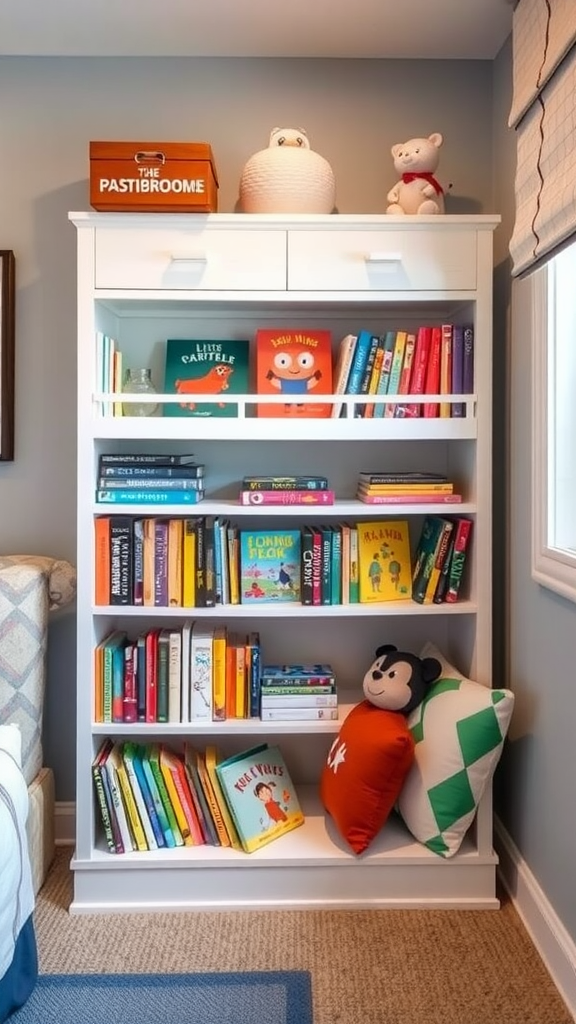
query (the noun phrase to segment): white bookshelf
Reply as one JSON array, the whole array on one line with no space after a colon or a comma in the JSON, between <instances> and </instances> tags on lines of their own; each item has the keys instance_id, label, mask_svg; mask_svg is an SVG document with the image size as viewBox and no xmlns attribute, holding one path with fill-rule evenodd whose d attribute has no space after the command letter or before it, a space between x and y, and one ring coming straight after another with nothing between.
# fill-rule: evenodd
<instances>
[{"instance_id":1,"label":"white bookshelf","mask_svg":"<svg viewBox=\"0 0 576 1024\"><path fill-rule=\"evenodd\" d=\"M491 527L492 233L499 219L495 216L397 217L382 216L162 215L71 213L78 240L78 488L77 785L73 912L279 907L497 907L490 794L484 796L475 823L458 854L447 862L415 842L394 816L363 856L350 853L318 803L319 774L340 722L263 723L257 720L161 725L107 725L93 722L93 648L114 624L134 635L152 624L195 618L261 632L264 661L330 661L337 672L341 719L362 696L361 681L378 645L387 641L416 652L431 638L460 669L485 685L491 685ZM369 606L219 606L214 609L189 609L94 606L93 520L96 514L222 515L250 528L265 523L408 518L415 539L424 515L443 506L368 506L353 498L359 469L405 470L425 467L454 477L465 499L461 505L444 506L446 513L472 516L475 526L462 599L454 605L419 605L409 600ZM151 366L154 381L162 385L165 338L253 338L258 327L328 327L336 345L342 336L365 327L375 332L441 322L473 322L475 337L475 393L461 397L466 414L460 419L352 419L356 397L342 398L349 415L337 420L258 419L252 415L254 395L228 396L238 407L238 418L103 417L102 402L114 400L97 392L95 377L95 332L104 331L117 339L126 365ZM304 805L306 824L250 856L230 849L203 847L114 855L106 851L94 798L90 763L105 737L165 740L177 748L188 735L196 745L214 741L225 755L267 738L280 744ZM191 450L206 467L207 498L198 506L96 505L94 498L98 455L129 450ZM309 508L239 506L234 498L242 474L312 472L327 474L338 499L335 505ZM178 401L161 393L152 401Z\"/></svg>"}]
</instances>

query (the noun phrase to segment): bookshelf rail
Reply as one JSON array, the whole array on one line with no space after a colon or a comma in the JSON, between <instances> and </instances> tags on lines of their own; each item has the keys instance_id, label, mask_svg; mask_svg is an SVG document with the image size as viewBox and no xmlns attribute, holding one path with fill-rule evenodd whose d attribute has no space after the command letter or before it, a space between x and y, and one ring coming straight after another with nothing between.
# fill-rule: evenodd
<instances>
[{"instance_id":1,"label":"bookshelf rail","mask_svg":"<svg viewBox=\"0 0 576 1024\"><path fill-rule=\"evenodd\" d=\"M389 642L417 652L431 638L467 675L491 685L491 298L493 217L392 218L385 216L286 217L237 215L125 215L70 213L78 235L78 579L77 816L73 912L250 907L497 906L490 793L482 800L477 818L459 853L448 862L417 843L394 815L362 858L352 855L319 805L318 773L345 713L362 698L361 679L376 647ZM96 517L119 515L176 517L214 515L249 525L350 520L407 518L415 531L426 514L467 515L475 520L466 587L456 604L419 604L410 600L374 605L219 605L215 608L95 605L92 536ZM346 414L341 419L257 418L254 393L221 396L238 407L237 416L183 417L162 415L163 406L178 404L179 397L161 392L149 397L159 412L147 417L102 415L104 410L129 401L129 395L99 391L94 372L96 331L112 333L132 366L150 366L159 383L165 338L253 338L257 326L328 327L335 341L363 325L379 335L398 322L414 327L421 322L474 324L475 389L466 395L386 396L392 403L459 402L463 417L356 418L353 407L374 400L374 396L309 395L310 401L343 405ZM90 766L103 741L107 738L164 741L180 750L189 736L195 745L214 743L229 755L270 737L278 737L307 818L304 825L251 855L208 846L113 855L104 846ZM263 722L258 719L230 719L222 723L94 723L94 648L112 627L135 634L152 625L162 628L189 620L261 631L266 661L333 661L340 681L338 721ZM197 505L106 504L95 502L97 464L101 453L185 450L207 463L207 497ZM351 483L361 467L401 470L404 458L411 467L451 472L464 499L460 504L367 505L352 497ZM332 506L241 506L234 496L244 472L297 473L302 467L329 477L338 498ZM184 249L208 254L204 265L174 269L168 256ZM266 395L266 403L282 405L286 397ZM237 270L248 251L251 266Z\"/></svg>"}]
</instances>

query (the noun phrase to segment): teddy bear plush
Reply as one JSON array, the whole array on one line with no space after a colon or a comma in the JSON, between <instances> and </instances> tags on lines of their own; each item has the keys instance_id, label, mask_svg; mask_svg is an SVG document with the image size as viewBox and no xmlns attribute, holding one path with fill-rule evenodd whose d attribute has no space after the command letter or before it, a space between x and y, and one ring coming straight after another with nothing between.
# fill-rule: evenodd
<instances>
[{"instance_id":1,"label":"teddy bear plush","mask_svg":"<svg viewBox=\"0 0 576 1024\"><path fill-rule=\"evenodd\" d=\"M387 214L441 214L445 213L444 190L434 175L439 163L439 151L444 139L440 133L433 133L427 138L413 138L404 143L394 145L391 149L395 169L400 177L387 196Z\"/></svg>"},{"instance_id":2,"label":"teddy bear plush","mask_svg":"<svg viewBox=\"0 0 576 1024\"><path fill-rule=\"evenodd\" d=\"M348 713L330 750L321 775L320 794L324 806L340 835L355 853L362 853L383 827L396 802L415 757L415 741L409 728L406 716L424 699L430 684L440 676L442 670L440 661L433 657L420 658L408 652L398 651L394 645L382 645L375 651L375 659L365 675L363 682L364 699Z\"/></svg>"}]
</instances>

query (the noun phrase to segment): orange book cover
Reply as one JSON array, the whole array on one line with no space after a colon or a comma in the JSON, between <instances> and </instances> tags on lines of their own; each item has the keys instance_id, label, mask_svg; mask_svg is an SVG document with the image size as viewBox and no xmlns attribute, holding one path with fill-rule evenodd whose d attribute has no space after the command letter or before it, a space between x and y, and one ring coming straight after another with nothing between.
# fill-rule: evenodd
<instances>
[{"instance_id":1,"label":"orange book cover","mask_svg":"<svg viewBox=\"0 0 576 1024\"><path fill-rule=\"evenodd\" d=\"M225 714L227 719L236 717L236 649L230 636L227 644L226 651L225 701Z\"/></svg>"},{"instance_id":2,"label":"orange book cover","mask_svg":"<svg viewBox=\"0 0 576 1024\"><path fill-rule=\"evenodd\" d=\"M307 403L303 400L307 394L331 394L333 377L332 364L332 339L330 330L309 328L293 329L282 328L274 329L261 329L256 331L256 390L259 395L273 394L286 396L286 404L257 404L258 417L288 417L327 418L331 416L332 403Z\"/></svg>"},{"instance_id":3,"label":"orange book cover","mask_svg":"<svg viewBox=\"0 0 576 1024\"><path fill-rule=\"evenodd\" d=\"M97 517L94 522L95 534L95 559L94 563L95 575L95 605L110 605L110 517Z\"/></svg>"},{"instance_id":4,"label":"orange book cover","mask_svg":"<svg viewBox=\"0 0 576 1024\"><path fill-rule=\"evenodd\" d=\"M184 523L182 519L172 517L168 522L168 600L169 606L181 607L183 590L183 531Z\"/></svg>"}]
</instances>

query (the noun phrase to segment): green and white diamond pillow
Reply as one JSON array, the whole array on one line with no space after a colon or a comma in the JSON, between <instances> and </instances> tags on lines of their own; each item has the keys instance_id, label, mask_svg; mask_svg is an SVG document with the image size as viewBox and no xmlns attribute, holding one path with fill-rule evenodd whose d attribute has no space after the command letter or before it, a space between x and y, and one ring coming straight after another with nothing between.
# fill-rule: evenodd
<instances>
[{"instance_id":1,"label":"green and white diamond pillow","mask_svg":"<svg viewBox=\"0 0 576 1024\"><path fill-rule=\"evenodd\" d=\"M500 758L514 704L514 694L508 689L491 689L466 678L450 664L433 643L427 643L419 656L437 658L442 664L442 675L430 688L424 700L409 716L408 723L415 740L415 760L400 793L397 808L406 825L415 838L437 854L449 858L457 852L477 810L478 804Z\"/></svg>"}]
</instances>

